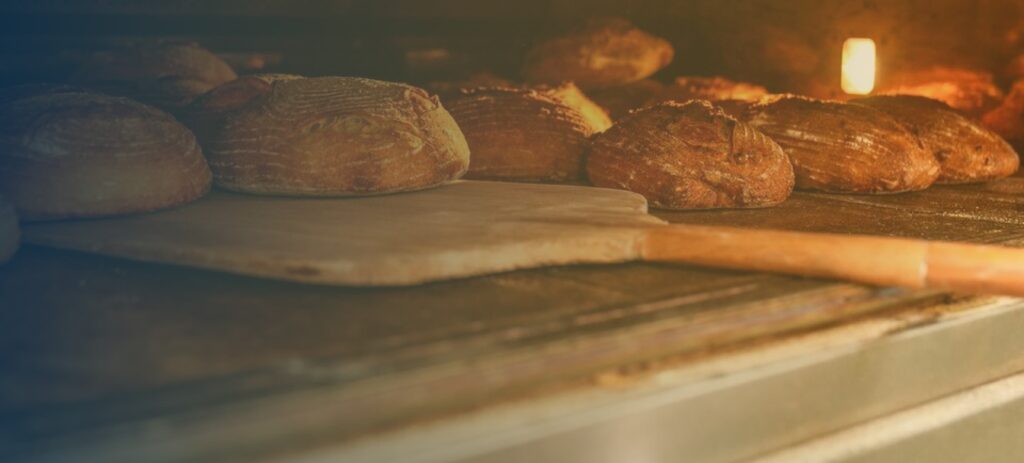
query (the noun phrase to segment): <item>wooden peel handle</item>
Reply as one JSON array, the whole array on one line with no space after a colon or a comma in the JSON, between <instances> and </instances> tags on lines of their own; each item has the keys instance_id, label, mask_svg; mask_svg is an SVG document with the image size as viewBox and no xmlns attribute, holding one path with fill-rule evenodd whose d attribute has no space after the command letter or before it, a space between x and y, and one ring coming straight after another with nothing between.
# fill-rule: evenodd
<instances>
[{"instance_id":1,"label":"wooden peel handle","mask_svg":"<svg viewBox=\"0 0 1024 463\"><path fill-rule=\"evenodd\" d=\"M715 267L776 272L808 276L833 278L877 285L943 289L963 292L1024 296L1024 249L994 246L870 236L747 229L727 227L686 225L672 225L650 229L641 245L642 259L649 261L690 263Z\"/></svg>"}]
</instances>

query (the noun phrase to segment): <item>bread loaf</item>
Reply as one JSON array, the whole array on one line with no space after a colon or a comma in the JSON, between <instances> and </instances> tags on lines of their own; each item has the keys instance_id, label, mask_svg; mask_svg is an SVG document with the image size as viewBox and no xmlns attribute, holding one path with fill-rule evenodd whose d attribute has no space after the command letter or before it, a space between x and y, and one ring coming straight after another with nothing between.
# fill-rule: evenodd
<instances>
[{"instance_id":1,"label":"bread loaf","mask_svg":"<svg viewBox=\"0 0 1024 463\"><path fill-rule=\"evenodd\" d=\"M587 171L590 182L597 186L630 190L644 195L652 206L669 209L686 209L760 207L778 204L788 197L794 187L794 174L789 160L779 145L757 130L728 116L705 101L692 101L685 104L669 102L639 110L622 119L606 132L596 136L587 161Z\"/></svg>"},{"instance_id":2,"label":"bread loaf","mask_svg":"<svg viewBox=\"0 0 1024 463\"><path fill-rule=\"evenodd\" d=\"M905 126L887 114L867 106L817 100L793 96L768 97L749 109L749 123L776 141L790 157L795 171L797 188L846 193L892 193L919 190L929 187L937 178L940 170L937 160Z\"/></svg>"},{"instance_id":3,"label":"bread loaf","mask_svg":"<svg viewBox=\"0 0 1024 463\"><path fill-rule=\"evenodd\" d=\"M353 77L322 77L272 81L267 91L227 115L222 127L207 141L209 161L218 186L235 191L263 194L326 196L370 195L424 189L459 178L469 165L469 150L462 132L437 98L418 88L403 84Z\"/></svg>"},{"instance_id":4,"label":"bread loaf","mask_svg":"<svg viewBox=\"0 0 1024 463\"><path fill-rule=\"evenodd\" d=\"M0 192L11 200L23 220L55 219L104 216L148 211L182 204L202 196L210 187L210 172L192 133L167 113L128 99L80 92L38 94L8 101L0 106L0 120L6 121L0 128Z\"/></svg>"},{"instance_id":5,"label":"bread loaf","mask_svg":"<svg viewBox=\"0 0 1024 463\"><path fill-rule=\"evenodd\" d=\"M616 18L593 19L580 28L539 43L530 50L526 56L523 69L523 77L530 83L555 84L571 80L584 89L600 88L625 84L648 77L671 62L674 52L670 43L637 28L627 20Z\"/></svg>"},{"instance_id":6,"label":"bread loaf","mask_svg":"<svg viewBox=\"0 0 1024 463\"><path fill-rule=\"evenodd\" d=\"M533 90L517 88L481 88L462 91L460 95L449 100L448 105L452 115L462 129L473 155L466 178L520 181L556 182L579 180L582 175L582 161L588 137L593 134L593 128L580 113L549 96Z\"/></svg>"},{"instance_id":7,"label":"bread loaf","mask_svg":"<svg viewBox=\"0 0 1024 463\"><path fill-rule=\"evenodd\" d=\"M219 85L234 80L238 76L224 61L209 51L192 42L167 42L156 44L138 44L95 54L69 77L72 83L93 88L107 94L125 96L172 112L187 105L196 97Z\"/></svg>"},{"instance_id":8,"label":"bread loaf","mask_svg":"<svg viewBox=\"0 0 1024 463\"><path fill-rule=\"evenodd\" d=\"M925 148L933 154L941 166L937 183L967 183L992 180L1012 175L1019 166L1019 159L1013 149L999 136L965 117L942 102L919 96L900 95L896 96L874 96L851 101L852 103L866 105L887 113L906 125L918 136Z\"/></svg>"},{"instance_id":9,"label":"bread loaf","mask_svg":"<svg viewBox=\"0 0 1024 463\"><path fill-rule=\"evenodd\" d=\"M2 196L0 196L0 263L6 262L11 258L18 248L20 238L18 220L13 206Z\"/></svg>"}]
</instances>

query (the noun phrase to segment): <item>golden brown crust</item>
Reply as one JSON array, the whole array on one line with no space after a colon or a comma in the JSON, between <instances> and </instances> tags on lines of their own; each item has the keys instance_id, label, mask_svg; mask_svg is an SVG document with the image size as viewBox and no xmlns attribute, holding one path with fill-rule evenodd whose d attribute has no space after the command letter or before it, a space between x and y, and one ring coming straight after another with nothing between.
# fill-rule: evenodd
<instances>
[{"instance_id":1,"label":"golden brown crust","mask_svg":"<svg viewBox=\"0 0 1024 463\"><path fill-rule=\"evenodd\" d=\"M469 149L461 131L439 100L421 89L403 84L351 77L326 77L275 81L267 92L232 113L209 142L208 155L218 186L247 193L323 196L371 195L429 188L461 177L469 164Z\"/></svg>"},{"instance_id":2,"label":"golden brown crust","mask_svg":"<svg viewBox=\"0 0 1024 463\"><path fill-rule=\"evenodd\" d=\"M548 96L534 90L518 88L480 88L464 90L457 97L450 99L448 106L451 113L462 129L473 154L467 178L533 182L558 182L579 180L582 176L583 156L593 129L579 112Z\"/></svg>"},{"instance_id":3,"label":"golden brown crust","mask_svg":"<svg viewBox=\"0 0 1024 463\"><path fill-rule=\"evenodd\" d=\"M183 204L202 196L210 187L210 172L192 133L166 113L128 99L88 93L56 93L37 95L15 100L0 106L0 119L7 122L0 130L0 189L15 205L22 219L30 220L104 216L149 211Z\"/></svg>"},{"instance_id":4,"label":"golden brown crust","mask_svg":"<svg viewBox=\"0 0 1024 463\"><path fill-rule=\"evenodd\" d=\"M837 192L864 193L892 193L920 190L929 187L939 175L939 165L935 158L905 126L890 116L872 107L783 95L767 98L750 108L748 122L776 141L790 157L795 171L797 188Z\"/></svg>"},{"instance_id":5,"label":"golden brown crust","mask_svg":"<svg viewBox=\"0 0 1024 463\"><path fill-rule=\"evenodd\" d=\"M166 42L158 44L135 45L96 54L83 64L70 78L73 83L94 88L108 94L124 96L167 110L173 110L186 106L196 97L217 86L236 79L237 75L224 61L209 51L192 42Z\"/></svg>"},{"instance_id":6,"label":"golden brown crust","mask_svg":"<svg viewBox=\"0 0 1024 463\"><path fill-rule=\"evenodd\" d=\"M685 209L763 207L778 204L788 197L794 187L794 174L788 157L776 143L755 129L728 116L705 101L692 101L685 104L669 102L639 110L622 119L608 131L595 137L587 162L588 177L593 185L630 190L644 195L652 206L669 209Z\"/></svg>"},{"instance_id":7,"label":"golden brown crust","mask_svg":"<svg viewBox=\"0 0 1024 463\"><path fill-rule=\"evenodd\" d=\"M570 80L585 89L608 87L630 83L650 76L670 63L674 52L670 43L637 28L627 20L615 18L590 21L581 28L539 43L529 51L524 62L523 76L530 83L555 84Z\"/></svg>"},{"instance_id":8,"label":"golden brown crust","mask_svg":"<svg viewBox=\"0 0 1024 463\"><path fill-rule=\"evenodd\" d=\"M14 208L3 196L0 196L0 264L9 260L17 250L19 246L20 236L18 221Z\"/></svg>"},{"instance_id":9,"label":"golden brown crust","mask_svg":"<svg viewBox=\"0 0 1024 463\"><path fill-rule=\"evenodd\" d=\"M876 96L854 100L850 103L866 105L887 113L906 125L918 136L925 148L934 155L942 167L936 183L966 183L987 181L1012 175L1019 166L1019 158L1011 146L999 136L967 118L940 101L918 96L900 95L896 96Z\"/></svg>"},{"instance_id":10,"label":"golden brown crust","mask_svg":"<svg viewBox=\"0 0 1024 463\"><path fill-rule=\"evenodd\" d=\"M552 86L544 85L537 85L532 88L543 94L547 95L579 112L591 127L592 133L600 133L611 127L612 121L607 111L596 103L586 95L573 82L565 82L559 85Z\"/></svg>"},{"instance_id":11,"label":"golden brown crust","mask_svg":"<svg viewBox=\"0 0 1024 463\"><path fill-rule=\"evenodd\" d=\"M991 73L963 68L936 66L928 68L918 68L889 74L876 93L883 95L895 95L900 94L922 96L942 101L951 107L973 117L978 117L997 106L1003 97L1003 93L995 83Z\"/></svg>"},{"instance_id":12,"label":"golden brown crust","mask_svg":"<svg viewBox=\"0 0 1024 463\"><path fill-rule=\"evenodd\" d=\"M1019 80L1013 84L1007 96L999 106L984 115L982 119L984 125L1000 135L1018 149L1024 149L1024 80Z\"/></svg>"}]
</instances>

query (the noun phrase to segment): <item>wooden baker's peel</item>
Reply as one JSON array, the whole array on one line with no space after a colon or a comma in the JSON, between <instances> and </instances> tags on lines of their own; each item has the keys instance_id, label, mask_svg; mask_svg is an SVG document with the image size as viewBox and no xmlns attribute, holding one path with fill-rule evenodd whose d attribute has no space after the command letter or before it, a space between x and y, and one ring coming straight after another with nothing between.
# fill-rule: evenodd
<instances>
[{"instance_id":1,"label":"wooden baker's peel","mask_svg":"<svg viewBox=\"0 0 1024 463\"><path fill-rule=\"evenodd\" d=\"M150 214L109 219L29 224L24 227L25 242L141 260L201 267L235 273L310 283L371 286L406 285L541 266L636 261L671 262L832 278L871 284L1024 296L1024 249L874 236L796 232L697 225L672 225L647 214L643 197L626 191L574 186L461 181L436 189L414 193L356 199L303 199L242 195L219 192L181 208Z\"/></svg>"}]
</instances>

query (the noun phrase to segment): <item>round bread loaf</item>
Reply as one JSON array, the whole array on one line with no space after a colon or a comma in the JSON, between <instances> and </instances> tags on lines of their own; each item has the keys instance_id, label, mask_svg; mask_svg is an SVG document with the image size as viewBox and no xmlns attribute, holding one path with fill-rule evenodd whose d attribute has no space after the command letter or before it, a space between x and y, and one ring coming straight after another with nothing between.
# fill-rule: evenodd
<instances>
[{"instance_id":1,"label":"round bread loaf","mask_svg":"<svg viewBox=\"0 0 1024 463\"><path fill-rule=\"evenodd\" d=\"M207 152L217 185L227 189L249 193L321 196L346 196L379 194L415 190L431 187L462 177L469 163L469 150L462 132L437 98L418 88L403 84L353 77L276 79L266 92L228 114L221 128L207 141Z\"/></svg>"},{"instance_id":2,"label":"round bread loaf","mask_svg":"<svg viewBox=\"0 0 1024 463\"><path fill-rule=\"evenodd\" d=\"M637 28L627 20L618 18L593 19L580 28L539 43L530 50L526 56L523 69L523 77L530 83L556 84L566 81L573 81L582 88L587 89L621 85L642 79L653 74L670 63L674 52L670 43Z\"/></svg>"},{"instance_id":3,"label":"round bread loaf","mask_svg":"<svg viewBox=\"0 0 1024 463\"><path fill-rule=\"evenodd\" d=\"M788 158L779 145L757 130L728 116L705 101L692 101L685 104L668 102L636 111L617 122L610 130L595 137L587 161L587 172L591 183L597 186L630 190L642 194L655 207L669 209L735 208L771 206L785 201L794 187L794 173Z\"/></svg>"},{"instance_id":4,"label":"round bread loaf","mask_svg":"<svg viewBox=\"0 0 1024 463\"><path fill-rule=\"evenodd\" d=\"M851 103L866 105L887 113L906 125L918 136L925 148L933 154L941 166L937 183L966 183L987 181L1012 175L1019 167L1018 155L1009 144L998 135L961 115L943 102L919 96L899 95L895 96L874 96L851 101Z\"/></svg>"},{"instance_id":5,"label":"round bread loaf","mask_svg":"<svg viewBox=\"0 0 1024 463\"><path fill-rule=\"evenodd\" d=\"M95 54L78 68L69 79L73 83L93 88L108 94L124 96L171 111L186 106L196 97L219 85L236 79L237 75L223 60L197 44L189 42L167 42L156 44L138 44Z\"/></svg>"},{"instance_id":6,"label":"round bread loaf","mask_svg":"<svg viewBox=\"0 0 1024 463\"><path fill-rule=\"evenodd\" d=\"M790 157L795 171L797 188L836 192L861 193L893 193L925 189L937 179L940 170L938 162L933 155L922 146L921 141L902 124L888 114L867 106L817 100L787 95L765 98L748 110L749 123L776 141Z\"/></svg>"},{"instance_id":7,"label":"round bread loaf","mask_svg":"<svg viewBox=\"0 0 1024 463\"><path fill-rule=\"evenodd\" d=\"M580 90L578 86L571 82L565 82L557 86L540 85L533 87L539 92L549 96L579 112L591 127L593 133L598 133L606 130L611 127L612 123L607 111L592 100Z\"/></svg>"},{"instance_id":8,"label":"round bread loaf","mask_svg":"<svg viewBox=\"0 0 1024 463\"><path fill-rule=\"evenodd\" d=\"M0 192L12 201L22 219L29 220L92 217L148 211L182 204L198 198L209 190L210 172L192 133L167 113L125 98L79 92L40 94L10 101L0 106L0 120L6 121L0 129Z\"/></svg>"},{"instance_id":9,"label":"round bread loaf","mask_svg":"<svg viewBox=\"0 0 1024 463\"><path fill-rule=\"evenodd\" d=\"M20 236L19 230L18 221L14 208L3 196L0 196L0 263L5 262L11 258L18 248Z\"/></svg>"},{"instance_id":10,"label":"round bread loaf","mask_svg":"<svg viewBox=\"0 0 1024 463\"><path fill-rule=\"evenodd\" d=\"M210 141L222 128L229 115L238 110L259 97L269 93L274 82L301 79L302 76L283 74L257 74L244 76L219 86L197 97L190 105L179 112L179 117L185 125L191 129L202 146L207 146Z\"/></svg>"},{"instance_id":11,"label":"round bread loaf","mask_svg":"<svg viewBox=\"0 0 1024 463\"><path fill-rule=\"evenodd\" d=\"M546 95L534 90L514 88L479 88L463 90L459 96L451 98L448 103L449 110L462 129L473 155L466 178L520 181L557 182L579 180L582 176L583 156L588 143L587 139L595 130L579 112Z\"/></svg>"}]
</instances>

